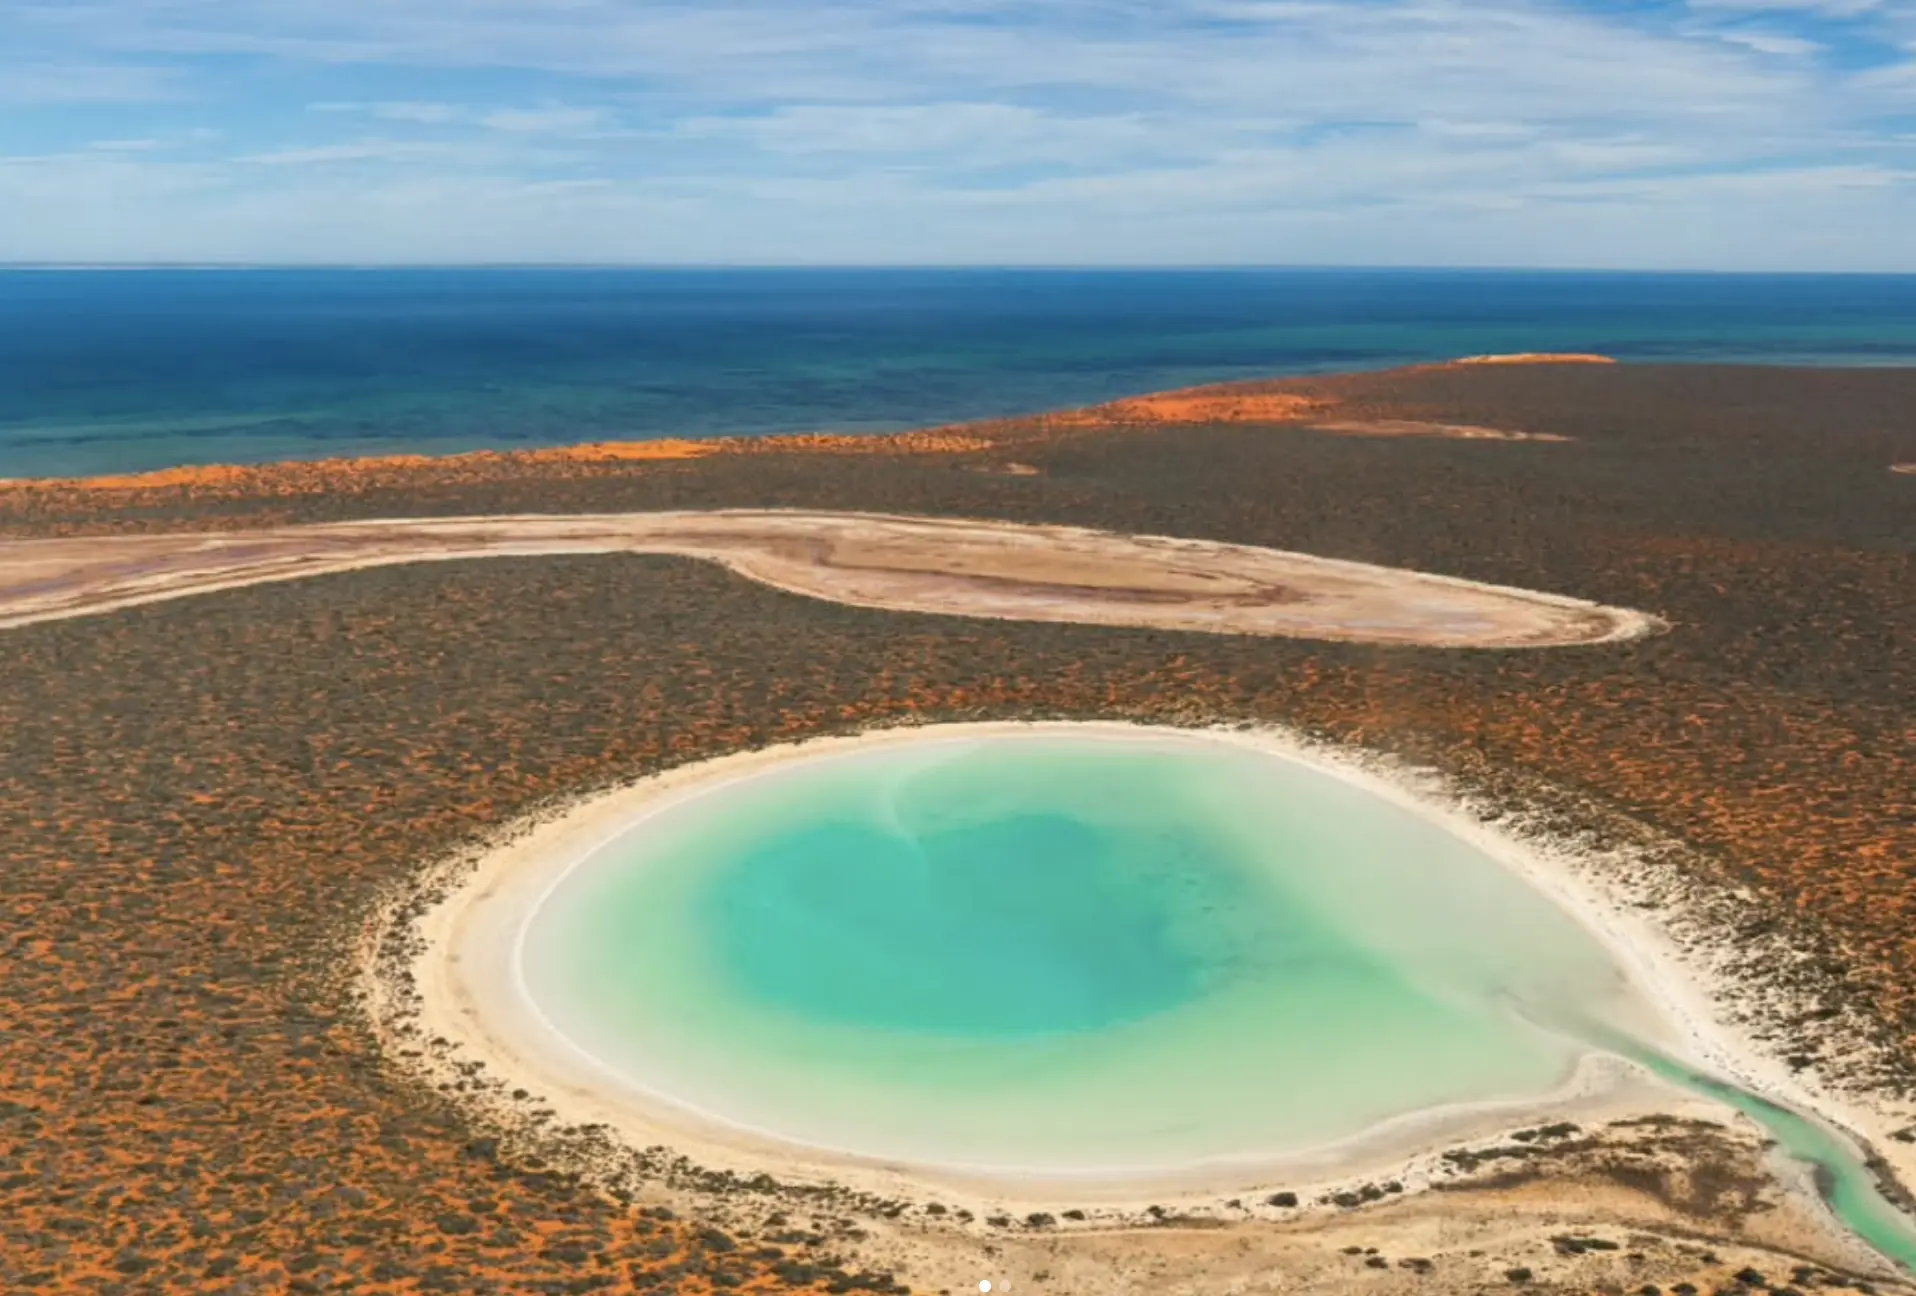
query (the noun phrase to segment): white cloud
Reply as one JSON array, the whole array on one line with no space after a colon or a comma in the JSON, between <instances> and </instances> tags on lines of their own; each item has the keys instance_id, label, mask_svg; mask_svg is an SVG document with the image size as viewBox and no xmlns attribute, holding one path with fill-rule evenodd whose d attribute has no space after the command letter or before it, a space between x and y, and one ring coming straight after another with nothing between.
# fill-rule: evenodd
<instances>
[{"instance_id":1,"label":"white cloud","mask_svg":"<svg viewBox=\"0 0 1916 1296\"><path fill-rule=\"evenodd\" d=\"M1173 156L1204 148L1219 136L1221 123L1194 132L1189 122L1156 120L1141 114L1065 114L1017 104L960 102L916 105L805 105L745 116L692 117L677 124L674 134L688 140L725 140L791 159L819 159L838 167L864 159L885 164L916 158L923 164L979 169L1049 164L1063 166L1107 166L1144 156Z\"/></svg>"},{"instance_id":2,"label":"white cloud","mask_svg":"<svg viewBox=\"0 0 1916 1296\"><path fill-rule=\"evenodd\" d=\"M324 101L307 104L308 110L316 113L362 115L385 121L431 125L449 124L460 121L470 116L469 112L458 105L426 101Z\"/></svg>"},{"instance_id":3,"label":"white cloud","mask_svg":"<svg viewBox=\"0 0 1916 1296\"><path fill-rule=\"evenodd\" d=\"M451 151L444 146L426 142L391 140L363 140L350 142L286 149L242 156L236 161L257 165L306 167L342 163L377 162L409 162L446 154Z\"/></svg>"},{"instance_id":4,"label":"white cloud","mask_svg":"<svg viewBox=\"0 0 1916 1296\"><path fill-rule=\"evenodd\" d=\"M1783 57L1796 57L1817 54L1828 48L1822 43L1801 38L1760 32L1727 31L1720 34L1719 38L1729 43L1746 47L1759 53Z\"/></svg>"},{"instance_id":5,"label":"white cloud","mask_svg":"<svg viewBox=\"0 0 1916 1296\"><path fill-rule=\"evenodd\" d=\"M1869 92L1887 91L1893 94L1905 94L1916 93L1916 60L1910 60L1872 69L1857 76L1853 83L1859 88Z\"/></svg>"},{"instance_id":6,"label":"white cloud","mask_svg":"<svg viewBox=\"0 0 1916 1296\"><path fill-rule=\"evenodd\" d=\"M426 124L444 124L459 120L460 109L448 104L428 102L387 102L373 105L370 110L372 115L382 120Z\"/></svg>"},{"instance_id":7,"label":"white cloud","mask_svg":"<svg viewBox=\"0 0 1916 1296\"><path fill-rule=\"evenodd\" d=\"M1886 237L1885 212L1909 213L1908 187L1890 153L1907 147L1883 121L1908 110L1916 63L1852 73L1827 30L1887 32L1916 14L1912 0L1693 0L1687 10L1596 10L1557 0L1048 0L563 0L0 0L0 27L33 68L94 69L93 99L175 96L177 119L128 112L115 129L129 141L178 139L215 121L241 156L154 206L137 238L240 245L388 255L704 259L1138 259L1563 259L1613 255L1763 259L1771 248L1814 250L1788 223L1814 207L1826 262L1846 230L1852 255L1908 258L1907 239ZM0 225L0 259L69 240L55 191L30 218ZM253 111L285 68L303 91L291 114ZM429 218L458 223L457 241L428 237ZM78 196L100 174L66 161ZM1671 224L1682 218L1711 227L1707 244ZM0 99L18 91L0 66Z\"/></svg>"},{"instance_id":8,"label":"white cloud","mask_svg":"<svg viewBox=\"0 0 1916 1296\"><path fill-rule=\"evenodd\" d=\"M587 132L605 125L611 116L606 109L593 107L548 106L534 109L514 108L496 109L479 117L480 123L491 130L527 134L561 134Z\"/></svg>"},{"instance_id":9,"label":"white cloud","mask_svg":"<svg viewBox=\"0 0 1916 1296\"><path fill-rule=\"evenodd\" d=\"M0 62L0 103L27 104L134 104L164 99L178 93L178 76L169 68L115 63ZM4 8L0 8L0 22L4 22Z\"/></svg>"},{"instance_id":10,"label":"white cloud","mask_svg":"<svg viewBox=\"0 0 1916 1296\"><path fill-rule=\"evenodd\" d=\"M1898 7L1892 0L1690 0L1691 7L1703 11L1757 12L1783 14L1796 13L1839 19L1890 12Z\"/></svg>"},{"instance_id":11,"label":"white cloud","mask_svg":"<svg viewBox=\"0 0 1916 1296\"><path fill-rule=\"evenodd\" d=\"M243 186L218 169L66 157L0 162L0 243L30 246L43 259L253 260L527 260L529 248L560 259L726 261L764 235L761 211L770 206L803 236L751 259L819 262L927 260L927 247L945 261L1078 263L1211 261L1544 264L1916 270L1916 257L1899 233L1916 221L1916 189L1906 175L1875 167L1813 168L1763 175L1525 184L1490 165L1433 195L1412 185L1388 201L1349 203L1350 193L1376 193L1419 174L1420 163L1410 151L1336 159L1363 174L1339 178L1294 157L1238 158L1218 168L1066 179L1016 189L934 194L916 175L895 173L850 179L722 180L643 185L397 171L347 177L328 168L289 169L270 186ZM65 193L92 200L70 212L45 203Z\"/></svg>"}]
</instances>

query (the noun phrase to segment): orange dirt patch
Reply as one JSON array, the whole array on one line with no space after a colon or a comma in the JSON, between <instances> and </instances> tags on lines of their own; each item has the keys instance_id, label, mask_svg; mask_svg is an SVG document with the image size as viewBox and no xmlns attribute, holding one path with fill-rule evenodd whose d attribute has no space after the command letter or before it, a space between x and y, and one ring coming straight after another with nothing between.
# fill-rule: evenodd
<instances>
[{"instance_id":1,"label":"orange dirt patch","mask_svg":"<svg viewBox=\"0 0 1916 1296\"><path fill-rule=\"evenodd\" d=\"M1916 462L1902 463L1892 464L1890 470L1895 473L1916 475Z\"/></svg>"},{"instance_id":2,"label":"orange dirt patch","mask_svg":"<svg viewBox=\"0 0 1916 1296\"><path fill-rule=\"evenodd\" d=\"M77 478L0 479L0 489L43 489L116 491L174 488L189 490L257 490L268 494L287 493L288 489L326 490L348 487L353 481L422 469L442 468L452 470L510 464L618 462L691 459L720 450L719 443L666 439L636 442L604 442L522 451L478 451L438 456L411 453L246 465L219 464L176 467L146 472Z\"/></svg>"},{"instance_id":3,"label":"orange dirt patch","mask_svg":"<svg viewBox=\"0 0 1916 1296\"><path fill-rule=\"evenodd\" d=\"M1136 397L1051 417L1053 425L1093 427L1120 424L1177 424L1294 422L1328 406L1322 398L1290 392L1264 390L1237 384L1194 388Z\"/></svg>"},{"instance_id":4,"label":"orange dirt patch","mask_svg":"<svg viewBox=\"0 0 1916 1296\"><path fill-rule=\"evenodd\" d=\"M143 473L108 475L75 479L58 479L62 485L72 485L90 489L109 490L178 487L244 485L251 479L255 470L233 465L206 465L177 467ZM37 482L22 479L6 484L31 489Z\"/></svg>"},{"instance_id":5,"label":"orange dirt patch","mask_svg":"<svg viewBox=\"0 0 1916 1296\"><path fill-rule=\"evenodd\" d=\"M605 442L542 449L506 455L492 454L493 458L519 458L529 462L577 462L679 460L695 458L716 452L719 447L713 443L680 439L664 439L655 441ZM423 456L409 456L421 463L431 462Z\"/></svg>"},{"instance_id":6,"label":"orange dirt patch","mask_svg":"<svg viewBox=\"0 0 1916 1296\"><path fill-rule=\"evenodd\" d=\"M963 453L992 448L994 441L945 429L861 437L833 434L722 438L700 441L673 438L645 441L611 441L513 451L476 451L442 456L402 454L260 464L183 466L139 473L76 478L0 479L0 491L70 492L172 490L195 494L280 496L332 492L350 493L383 485L414 484L424 477L460 481L527 466L582 466L681 461L728 453L765 453L797 450L829 453L894 454Z\"/></svg>"},{"instance_id":7,"label":"orange dirt patch","mask_svg":"<svg viewBox=\"0 0 1916 1296\"><path fill-rule=\"evenodd\" d=\"M985 438L944 429L928 430L881 436L835 434L796 434L758 438L728 438L722 444L727 451L740 453L789 451L793 450L861 454L886 453L965 453L994 448L996 442Z\"/></svg>"}]
</instances>

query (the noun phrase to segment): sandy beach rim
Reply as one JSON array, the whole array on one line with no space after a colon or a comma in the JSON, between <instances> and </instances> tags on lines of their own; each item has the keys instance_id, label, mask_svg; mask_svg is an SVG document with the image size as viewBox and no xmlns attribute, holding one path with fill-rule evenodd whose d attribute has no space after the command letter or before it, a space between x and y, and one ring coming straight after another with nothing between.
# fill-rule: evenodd
<instances>
[{"instance_id":1,"label":"sandy beach rim","mask_svg":"<svg viewBox=\"0 0 1916 1296\"><path fill-rule=\"evenodd\" d=\"M1553 1092L1405 1112L1343 1140L1296 1152L1082 1173L883 1159L802 1142L729 1123L680 1097L640 1091L551 1027L527 994L513 953L541 899L597 847L667 808L797 761L863 752L889 745L1042 734L1147 743L1223 743L1312 766L1424 816L1502 864L1580 923L1602 944L1659 1026L1655 1045L1769 1096L1875 1132L1880 1123L1808 1098L1785 1069L1714 1021L1710 994L1680 967L1675 949L1635 911L1598 893L1565 857L1535 842L1495 831L1408 780L1280 729L1188 729L1104 721L950 724L880 730L741 753L683 767L589 798L470 859L415 921L406 966L414 990L409 1019L424 1035L449 1045L419 1065L441 1076L468 1076L479 1062L495 1092L525 1089L524 1109L542 1106L564 1126L598 1125L635 1150L664 1147L704 1169L904 1196L1018 1205L1135 1205L1166 1200L1212 1200L1272 1183L1294 1188L1425 1168L1441 1150L1541 1120L1600 1120L1655 1113L1720 1115L1722 1109L1665 1085L1601 1049L1583 1048L1574 1070Z\"/></svg>"}]
</instances>

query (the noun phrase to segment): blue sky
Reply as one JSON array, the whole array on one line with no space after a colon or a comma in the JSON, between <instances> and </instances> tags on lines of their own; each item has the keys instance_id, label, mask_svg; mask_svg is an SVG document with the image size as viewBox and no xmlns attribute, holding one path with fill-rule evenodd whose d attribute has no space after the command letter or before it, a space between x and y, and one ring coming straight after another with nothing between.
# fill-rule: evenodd
<instances>
[{"instance_id":1,"label":"blue sky","mask_svg":"<svg viewBox=\"0 0 1916 1296\"><path fill-rule=\"evenodd\" d=\"M66 261L1423 264L1916 271L1916 0L1638 0L1584 4L1502 0L697 0L0 0L0 260Z\"/></svg>"}]
</instances>

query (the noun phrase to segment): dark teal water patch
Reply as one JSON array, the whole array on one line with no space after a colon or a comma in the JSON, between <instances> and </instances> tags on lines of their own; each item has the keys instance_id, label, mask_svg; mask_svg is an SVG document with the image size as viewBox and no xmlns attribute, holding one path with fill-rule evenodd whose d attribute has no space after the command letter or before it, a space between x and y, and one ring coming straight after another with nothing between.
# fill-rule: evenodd
<instances>
[{"instance_id":1,"label":"dark teal water patch","mask_svg":"<svg viewBox=\"0 0 1916 1296\"><path fill-rule=\"evenodd\" d=\"M1106 1029L1195 1002L1253 968L1342 957L1351 976L1371 975L1378 962L1354 947L1337 948L1263 860L1283 842L1267 832L1255 846L1217 827L1215 809L1190 795L1181 773L1150 761L1080 758L1085 769L1060 765L1052 752L1013 749L985 761L950 760L911 779L862 777L811 788L811 800L706 842L710 866L693 921L710 934L713 956L747 997L812 1019L900 1032L999 1039Z\"/></svg>"},{"instance_id":2,"label":"dark teal water patch","mask_svg":"<svg viewBox=\"0 0 1916 1296\"><path fill-rule=\"evenodd\" d=\"M1101 1029L1188 1002L1202 993L1218 953L1179 937L1193 907L1230 905L1238 898L1216 871L1186 873L1187 884L1135 885L1118 873L1124 846L1089 824L1059 815L1024 814L912 838L854 823L832 823L764 843L717 876L703 916L718 935L719 954L749 992L766 1002L849 1024L894 1030L993 1037Z\"/></svg>"}]
</instances>

